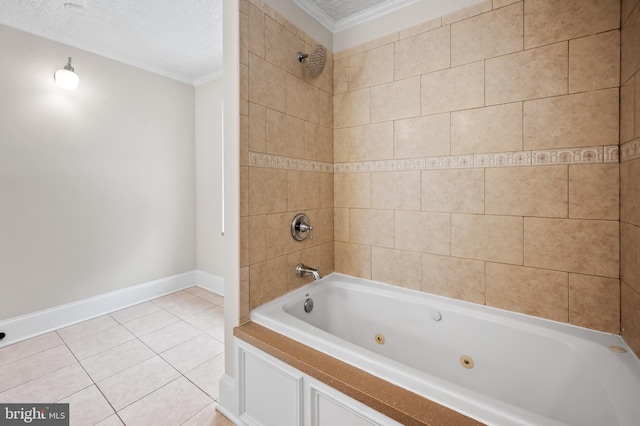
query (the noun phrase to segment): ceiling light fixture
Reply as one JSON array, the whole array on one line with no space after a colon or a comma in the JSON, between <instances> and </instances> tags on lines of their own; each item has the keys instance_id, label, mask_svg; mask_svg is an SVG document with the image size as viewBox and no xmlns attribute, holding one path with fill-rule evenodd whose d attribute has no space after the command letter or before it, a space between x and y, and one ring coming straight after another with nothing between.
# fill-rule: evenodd
<instances>
[{"instance_id":1,"label":"ceiling light fixture","mask_svg":"<svg viewBox=\"0 0 640 426\"><path fill-rule=\"evenodd\" d=\"M75 91L79 83L79 79L78 75L74 71L74 69L71 65L72 58L69 56L67 65L64 66L64 69L59 69L55 72L54 76L57 86L65 89Z\"/></svg>"}]
</instances>

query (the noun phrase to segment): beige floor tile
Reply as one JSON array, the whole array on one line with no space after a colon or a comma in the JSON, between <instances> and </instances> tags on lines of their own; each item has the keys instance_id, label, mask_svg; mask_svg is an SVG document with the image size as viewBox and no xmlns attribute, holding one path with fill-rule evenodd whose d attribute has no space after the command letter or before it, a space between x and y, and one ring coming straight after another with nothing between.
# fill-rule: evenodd
<instances>
[{"instance_id":1,"label":"beige floor tile","mask_svg":"<svg viewBox=\"0 0 640 426\"><path fill-rule=\"evenodd\" d=\"M120 410L125 407L133 403L179 377L179 373L161 358L157 356L121 372L97 383L98 386L107 399L116 410Z\"/></svg>"},{"instance_id":2,"label":"beige floor tile","mask_svg":"<svg viewBox=\"0 0 640 426\"><path fill-rule=\"evenodd\" d=\"M197 367L218 355L224 351L224 345L212 337L203 334L179 345L161 354L164 359L183 374Z\"/></svg>"},{"instance_id":3,"label":"beige floor tile","mask_svg":"<svg viewBox=\"0 0 640 426\"><path fill-rule=\"evenodd\" d=\"M145 316L128 322L123 325L135 335L139 337L155 331L177 322L179 321L179 318L172 314L164 310L161 310Z\"/></svg>"},{"instance_id":4,"label":"beige floor tile","mask_svg":"<svg viewBox=\"0 0 640 426\"><path fill-rule=\"evenodd\" d=\"M224 309L221 307L217 307L201 313L188 318L185 321L197 328L201 331L218 340L224 343Z\"/></svg>"},{"instance_id":5,"label":"beige floor tile","mask_svg":"<svg viewBox=\"0 0 640 426\"><path fill-rule=\"evenodd\" d=\"M186 373L185 376L213 399L218 400L219 398L219 383L220 379L224 374L225 369L223 352L212 359L204 363L198 367Z\"/></svg>"},{"instance_id":6,"label":"beige floor tile","mask_svg":"<svg viewBox=\"0 0 640 426\"><path fill-rule=\"evenodd\" d=\"M217 294L202 287L195 286L187 289L185 291L189 292L199 297L209 301L217 305L223 304L224 300L223 296Z\"/></svg>"},{"instance_id":7,"label":"beige floor tile","mask_svg":"<svg viewBox=\"0 0 640 426\"><path fill-rule=\"evenodd\" d=\"M63 342L55 332L51 332L27 340L4 347L0 351L0 366L8 364L46 350L63 344Z\"/></svg>"},{"instance_id":8,"label":"beige floor tile","mask_svg":"<svg viewBox=\"0 0 640 426\"><path fill-rule=\"evenodd\" d=\"M233 426L233 423L218 411L216 410L217 404L214 403L210 405L183 424L182 426Z\"/></svg>"},{"instance_id":9,"label":"beige floor tile","mask_svg":"<svg viewBox=\"0 0 640 426\"><path fill-rule=\"evenodd\" d=\"M156 353L160 353L172 348L184 342L193 338L202 333L201 331L194 327L183 321L180 321L166 327L141 337L140 339Z\"/></svg>"},{"instance_id":10,"label":"beige floor tile","mask_svg":"<svg viewBox=\"0 0 640 426\"><path fill-rule=\"evenodd\" d=\"M125 426L117 415L112 415L106 419L96 424L96 426Z\"/></svg>"},{"instance_id":11,"label":"beige floor tile","mask_svg":"<svg viewBox=\"0 0 640 426\"><path fill-rule=\"evenodd\" d=\"M94 333L110 328L118 324L114 319L107 315L105 315L70 326L59 330L57 330L58 335L66 342L73 340L82 338Z\"/></svg>"},{"instance_id":12,"label":"beige floor tile","mask_svg":"<svg viewBox=\"0 0 640 426\"><path fill-rule=\"evenodd\" d=\"M212 399L185 378L181 377L133 404L123 410L119 414L127 426L146 426L150 425L159 426L173 426L180 425L201 411L212 403Z\"/></svg>"},{"instance_id":13,"label":"beige floor tile","mask_svg":"<svg viewBox=\"0 0 640 426\"><path fill-rule=\"evenodd\" d=\"M67 345L79 361L80 360L87 358L131 340L136 337L121 325L117 325L99 333L95 333L83 338L74 340L67 342Z\"/></svg>"},{"instance_id":14,"label":"beige floor tile","mask_svg":"<svg viewBox=\"0 0 640 426\"><path fill-rule=\"evenodd\" d=\"M75 363L65 367L4 392L0 393L0 400L4 403L23 403L27 401L53 402L69 396L87 387L92 385L92 381L79 364Z\"/></svg>"},{"instance_id":15,"label":"beige floor tile","mask_svg":"<svg viewBox=\"0 0 640 426\"><path fill-rule=\"evenodd\" d=\"M61 345L5 365L0 372L0 392L7 390L40 377L69 365L74 364L76 360L73 355L66 346Z\"/></svg>"},{"instance_id":16,"label":"beige floor tile","mask_svg":"<svg viewBox=\"0 0 640 426\"><path fill-rule=\"evenodd\" d=\"M110 314L115 320L122 324L158 311L161 309L159 306L154 304L150 302L145 302L140 304L129 307Z\"/></svg>"},{"instance_id":17,"label":"beige floor tile","mask_svg":"<svg viewBox=\"0 0 640 426\"><path fill-rule=\"evenodd\" d=\"M181 290L152 300L151 302L156 305L166 309L166 308L186 301L192 299L196 297L195 295L185 290Z\"/></svg>"},{"instance_id":18,"label":"beige floor tile","mask_svg":"<svg viewBox=\"0 0 640 426\"><path fill-rule=\"evenodd\" d=\"M138 339L135 339L89 358L82 360L81 364L86 371L95 382L105 379L151 358L155 356L154 352Z\"/></svg>"},{"instance_id":19,"label":"beige floor tile","mask_svg":"<svg viewBox=\"0 0 640 426\"><path fill-rule=\"evenodd\" d=\"M108 418L114 414L113 410L102 394L94 384L62 400L58 401L60 403L69 403L70 413L69 412L70 426L92 426L99 422Z\"/></svg>"},{"instance_id":20,"label":"beige floor tile","mask_svg":"<svg viewBox=\"0 0 640 426\"><path fill-rule=\"evenodd\" d=\"M169 306L165 309L178 317L183 319L196 314L207 310L217 306L213 303L205 300L199 297L195 297L184 302L179 303L175 305Z\"/></svg>"}]
</instances>

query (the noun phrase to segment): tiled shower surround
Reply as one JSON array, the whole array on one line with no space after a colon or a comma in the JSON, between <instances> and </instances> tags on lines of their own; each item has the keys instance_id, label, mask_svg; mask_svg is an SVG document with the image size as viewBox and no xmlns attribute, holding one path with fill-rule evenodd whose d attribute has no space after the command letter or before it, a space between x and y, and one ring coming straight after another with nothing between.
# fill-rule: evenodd
<instances>
[{"instance_id":1,"label":"tiled shower surround","mask_svg":"<svg viewBox=\"0 0 640 426\"><path fill-rule=\"evenodd\" d=\"M640 246L640 193L635 185L640 177L640 160L619 163L619 143L638 137L633 125L637 112L623 101L635 99L634 75L640 64L640 16L636 0L619 2L615 0L492 0L335 54L319 81L305 81L294 53L314 43L306 35L263 4L241 3L241 58L242 190L242 320L247 318L249 310L301 284L292 274L298 261L338 272L613 333L621 333L621 297L623 334L639 354L640 348L640 275L635 253ZM313 242L295 243L289 235L289 221L298 210L307 212L315 226ZM620 94L632 128L620 123ZM636 44L628 50L637 66L625 65L625 42ZM620 93L621 50L620 16L630 16L622 28L622 88ZM620 282L620 258L622 262L622 293Z\"/></svg>"}]
</instances>

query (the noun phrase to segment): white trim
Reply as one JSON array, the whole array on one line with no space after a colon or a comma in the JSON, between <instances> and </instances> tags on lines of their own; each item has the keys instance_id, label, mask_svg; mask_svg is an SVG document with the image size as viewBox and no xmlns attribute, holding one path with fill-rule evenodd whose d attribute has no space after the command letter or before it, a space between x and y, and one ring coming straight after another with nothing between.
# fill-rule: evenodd
<instances>
[{"instance_id":1,"label":"white trim","mask_svg":"<svg viewBox=\"0 0 640 426\"><path fill-rule=\"evenodd\" d=\"M8 319L0 322L0 331L7 333L5 338L0 344L0 348L41 334L74 324L112 312L167 294L196 285L197 271L190 271L184 273L171 276L81 300L61 305L55 307Z\"/></svg>"},{"instance_id":2,"label":"white trim","mask_svg":"<svg viewBox=\"0 0 640 426\"><path fill-rule=\"evenodd\" d=\"M219 411L235 424L245 424L238 418L238 397L236 389L236 382L234 378L226 374L220 378L219 385L219 395L220 393L219 403L216 409Z\"/></svg>"},{"instance_id":3,"label":"white trim","mask_svg":"<svg viewBox=\"0 0 640 426\"><path fill-rule=\"evenodd\" d=\"M224 279L217 275L207 272L200 270L195 270L195 281L197 286L222 296L224 296Z\"/></svg>"}]
</instances>

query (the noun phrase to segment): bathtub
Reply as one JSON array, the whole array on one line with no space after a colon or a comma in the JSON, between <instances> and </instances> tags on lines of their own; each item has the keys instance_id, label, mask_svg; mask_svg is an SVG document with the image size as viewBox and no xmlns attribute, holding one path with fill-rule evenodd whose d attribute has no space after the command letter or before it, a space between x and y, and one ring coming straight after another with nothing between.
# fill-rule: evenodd
<instances>
[{"instance_id":1,"label":"bathtub","mask_svg":"<svg viewBox=\"0 0 640 426\"><path fill-rule=\"evenodd\" d=\"M334 273L320 280L300 288L252 311L252 321L486 424L495 425L640 425L640 362L621 337L552 321L464 302ZM314 302L311 312L305 312L305 303L309 298Z\"/></svg>"}]
</instances>

